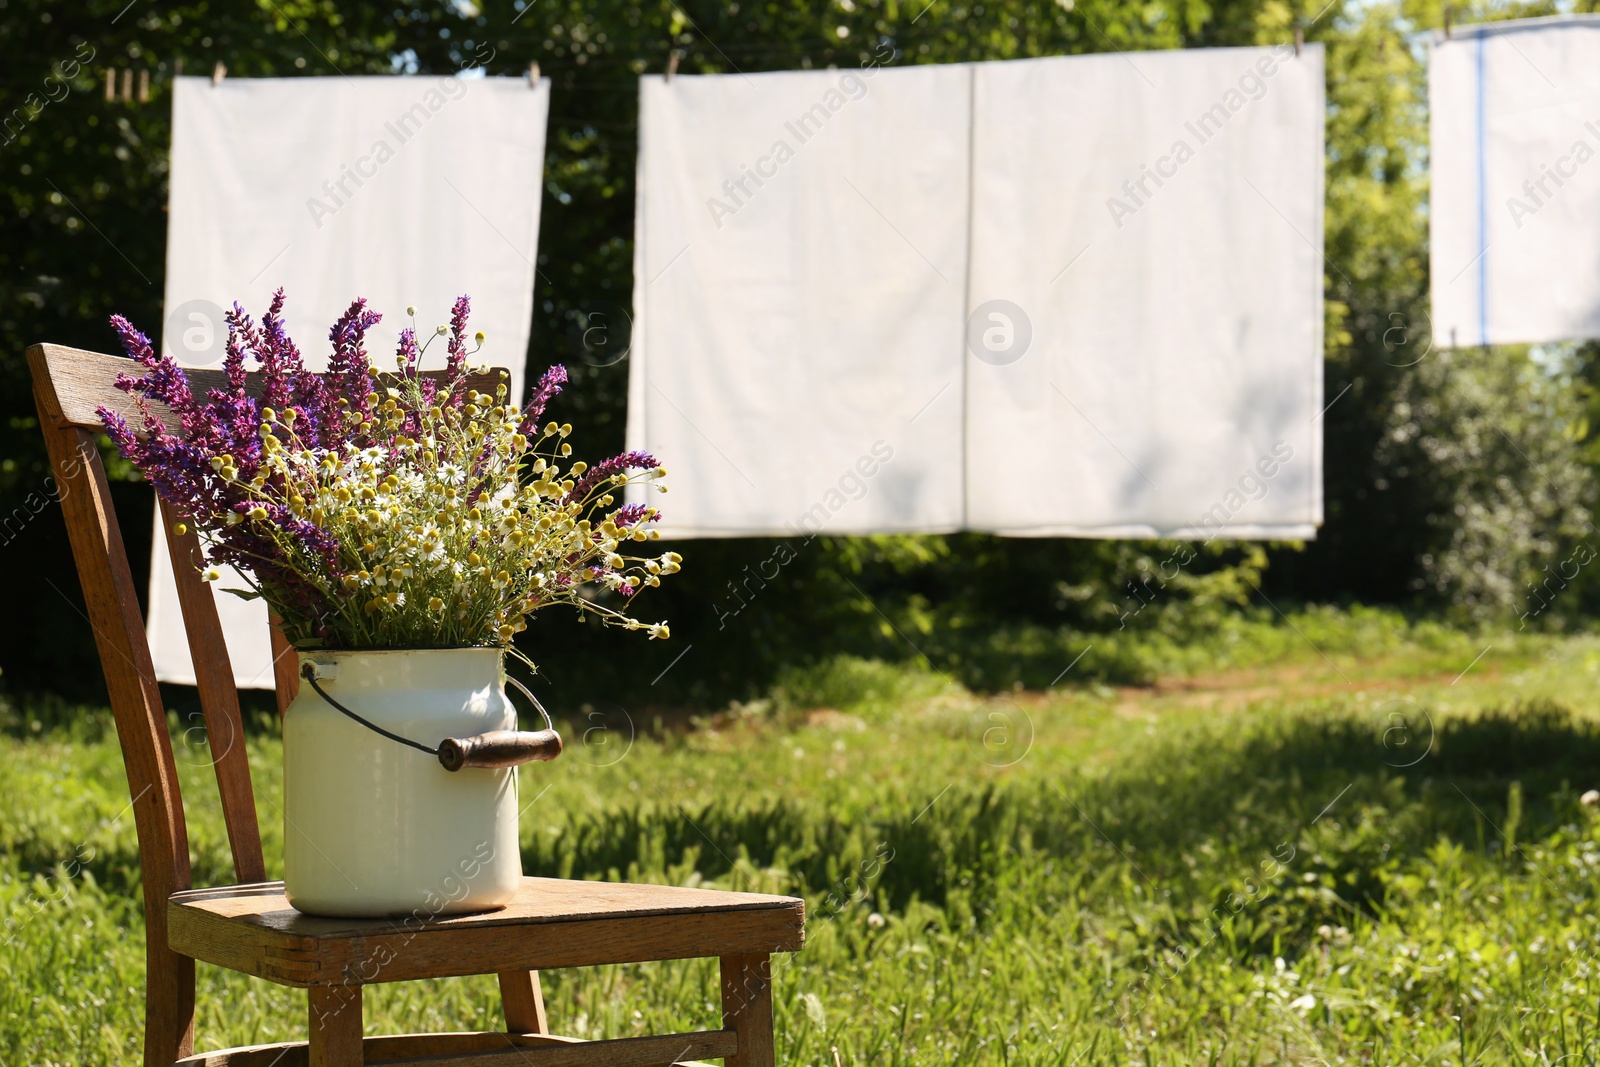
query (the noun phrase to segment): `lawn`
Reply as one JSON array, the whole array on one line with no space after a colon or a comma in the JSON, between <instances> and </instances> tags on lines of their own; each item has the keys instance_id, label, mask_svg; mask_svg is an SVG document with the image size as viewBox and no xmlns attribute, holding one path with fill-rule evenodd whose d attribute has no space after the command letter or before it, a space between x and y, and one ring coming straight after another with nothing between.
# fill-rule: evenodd
<instances>
[{"instance_id":1,"label":"lawn","mask_svg":"<svg viewBox=\"0 0 1600 1067\"><path fill-rule=\"evenodd\" d=\"M779 1063L793 1065L1005 1064L1586 1063L1600 1055L1594 952L1600 817L1580 796L1600 783L1600 638L1461 634L1375 615L1307 612L1238 639L1234 652L1175 660L1154 686L1114 689L1067 672L1050 690L976 696L930 668L842 659L787 676L768 699L701 715L630 719L619 709L568 714L566 756L522 770L524 868L531 873L800 893L808 899L808 946L775 966ZM45 712L10 706L8 735L0 739L0 1061L12 1065L137 1063L143 966L136 846L118 750L103 711ZM714 967L697 961L546 974L552 1027L582 1037L716 1025ZM304 1028L304 994L201 966L200 1048L296 1038ZM496 1027L499 1012L493 978L373 987L366 994L368 1032ZM228 880L227 849L200 736L177 707L172 722L187 791L196 884ZM249 744L270 871L281 857L279 744L269 724Z\"/></svg>"}]
</instances>

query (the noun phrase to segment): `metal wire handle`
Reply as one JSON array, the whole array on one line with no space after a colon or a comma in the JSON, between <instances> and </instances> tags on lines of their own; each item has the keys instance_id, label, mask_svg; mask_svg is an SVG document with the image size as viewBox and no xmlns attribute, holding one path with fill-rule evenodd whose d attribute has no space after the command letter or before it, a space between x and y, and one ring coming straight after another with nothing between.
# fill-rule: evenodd
<instances>
[{"instance_id":1,"label":"metal wire handle","mask_svg":"<svg viewBox=\"0 0 1600 1067\"><path fill-rule=\"evenodd\" d=\"M376 733L389 739L435 757L440 757L440 748L430 747L390 731L364 718L330 696L318 683L314 664L308 661L302 668L302 675L321 698L338 711L359 724ZM541 702L516 678L508 674L505 678L506 683L514 687L530 701L544 719L547 729L554 730L553 721Z\"/></svg>"},{"instance_id":2,"label":"metal wire handle","mask_svg":"<svg viewBox=\"0 0 1600 1067\"><path fill-rule=\"evenodd\" d=\"M551 717L542 704L522 682L507 673L506 678L506 683L514 687L525 696L530 703L538 710L544 721L547 729L554 730L554 726Z\"/></svg>"}]
</instances>

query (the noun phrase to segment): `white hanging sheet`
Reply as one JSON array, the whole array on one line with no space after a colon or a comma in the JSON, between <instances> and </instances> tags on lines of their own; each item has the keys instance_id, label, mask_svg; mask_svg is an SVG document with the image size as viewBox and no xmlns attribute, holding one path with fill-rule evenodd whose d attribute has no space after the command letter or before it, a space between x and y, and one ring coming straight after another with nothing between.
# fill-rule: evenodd
<instances>
[{"instance_id":1,"label":"white hanging sheet","mask_svg":"<svg viewBox=\"0 0 1600 1067\"><path fill-rule=\"evenodd\" d=\"M385 317L367 336L375 364L389 368L408 304L417 306L419 333L447 320L456 295L473 297L473 326L488 335L480 360L512 369L514 396L520 396L531 324L549 84L509 78L396 76L235 79L178 78L175 86L163 349L187 366L220 366L226 329L220 315L237 301L258 320L276 288L287 289L287 329L313 370L326 367L329 328L357 296ZM159 680L189 684L195 680L159 514L154 538L147 628ZM273 688L266 607L219 592L216 598L238 686ZM443 344L431 348L424 366L443 366ZM215 588L244 588L243 580L228 572Z\"/></svg>"},{"instance_id":2,"label":"white hanging sheet","mask_svg":"<svg viewBox=\"0 0 1600 1067\"><path fill-rule=\"evenodd\" d=\"M1429 78L1431 195L1430 225L1433 344L1445 346L1539 343L1600 337L1600 125L1600 18L1593 15L1510 21L1458 28L1433 42Z\"/></svg>"}]
</instances>

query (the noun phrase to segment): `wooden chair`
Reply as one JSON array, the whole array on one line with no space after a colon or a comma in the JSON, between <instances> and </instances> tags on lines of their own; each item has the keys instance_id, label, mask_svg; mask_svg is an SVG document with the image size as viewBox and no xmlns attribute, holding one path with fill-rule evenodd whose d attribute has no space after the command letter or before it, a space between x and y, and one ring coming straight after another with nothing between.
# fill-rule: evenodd
<instances>
[{"instance_id":1,"label":"wooden chair","mask_svg":"<svg viewBox=\"0 0 1600 1067\"><path fill-rule=\"evenodd\" d=\"M200 547L193 530L169 541L238 884L192 889L185 818L170 738L135 588L95 441L99 404L131 415L132 399L112 385L118 373L136 368L124 359L47 344L28 349L36 402L108 688L135 812L143 882L147 964L144 1063L147 1067L355 1067L364 1063L442 1067L641 1067L720 1057L728 1067L774 1067L769 954L801 948L804 902L794 898L698 889L529 878L508 908L487 914L401 921L314 918L290 909L279 883L266 881L252 785L231 669L211 593L196 573ZM538 974L541 969L708 957L721 958L722 1029L689 1033L582 1042L548 1033ZM196 960L308 990L309 1041L193 1054ZM361 991L366 984L489 973L498 974L507 1031L363 1038ZM274 632L280 709L293 697L295 656ZM221 371L190 371L198 387L221 386ZM162 509L169 530L178 517Z\"/></svg>"}]
</instances>

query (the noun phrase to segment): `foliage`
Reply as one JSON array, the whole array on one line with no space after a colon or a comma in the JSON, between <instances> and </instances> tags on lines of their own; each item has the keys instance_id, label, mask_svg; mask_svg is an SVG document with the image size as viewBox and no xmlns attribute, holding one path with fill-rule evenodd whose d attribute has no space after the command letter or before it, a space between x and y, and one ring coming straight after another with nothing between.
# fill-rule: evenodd
<instances>
[{"instance_id":1,"label":"foliage","mask_svg":"<svg viewBox=\"0 0 1600 1067\"><path fill-rule=\"evenodd\" d=\"M1418 365L1399 391L1383 452L1387 459L1412 448L1420 451L1432 478L1437 507L1449 507L1449 519L1438 522L1415 583L1463 615L1481 618L1532 611L1537 604L1528 595L1592 527L1589 520L1595 498L1594 476L1572 447L1582 413L1566 359L1549 368L1528 360L1474 350L1440 351Z\"/></svg>"},{"instance_id":2,"label":"foliage","mask_svg":"<svg viewBox=\"0 0 1600 1067\"><path fill-rule=\"evenodd\" d=\"M319 0L62 7L44 0L7 0L0 12L0 44L12 57L1 115L16 115L0 152L0 406L0 549L30 566L0 568L0 591L32 610L0 621L7 677L22 688L66 684L92 696L98 677L28 398L23 346L42 338L104 351L113 340L100 324L111 307L158 322L164 243L168 81L179 59L192 74L224 61L233 76L333 76L401 70L451 74L470 56L491 75L521 75L532 58L554 82L531 356L570 364L569 411L610 452L621 448L632 260L637 74L661 71L674 51L684 73L846 67L891 56L890 64L948 62L1098 51L1282 43L1299 27L1328 50L1325 457L1327 523L1309 544L1220 549L1183 572L1218 586L1155 586L1146 576L1172 554L1171 545L983 538L812 539L791 545L797 558L772 577L778 542L751 539L696 544L693 569L661 597L682 643L634 659L638 675L601 669L621 652L589 627L572 634L534 624L523 640L540 660L551 654L591 664L571 672L613 699L646 688L660 702L758 695L785 666L846 654L883 654L893 632L985 635L1006 623L1034 632L1120 633L1136 599L1149 604L1131 624L1200 629L1232 611L1236 592L1255 603L1364 601L1433 608L1459 598L1462 611L1565 625L1600 605L1600 587L1578 589L1533 614L1519 590L1547 564L1570 556L1569 520L1592 505L1588 480L1576 466L1593 448L1566 449L1570 404L1550 394L1600 379L1590 348L1567 370L1544 378L1515 351L1494 352L1482 373L1465 353L1446 374L1427 324L1425 48L1418 31L1443 25L1439 0L1372 3L1265 0L1031 0L663 5L566 0L386 8ZM135 565L148 556L149 493L125 482L114 487ZM151 71L152 104L104 103L99 89L107 68ZM1463 428L1491 450L1494 478L1481 477L1446 447ZM1486 19L1551 12L1546 3L1478 5L1470 17ZM1509 389L1463 425L1456 394L1474 395ZM1537 489L1533 468L1516 469L1515 449L1534 456L1560 492ZM1487 561L1501 577L1479 581L1474 570ZM997 579L985 589L966 584L977 573ZM1185 616L1190 597L1212 598Z\"/></svg>"}]
</instances>

